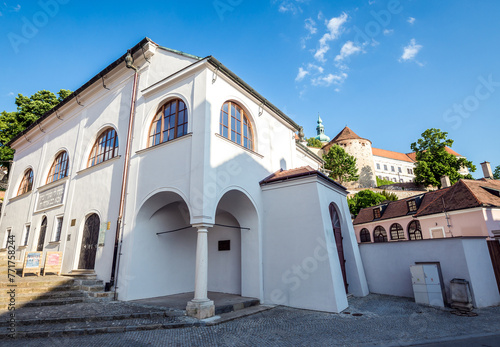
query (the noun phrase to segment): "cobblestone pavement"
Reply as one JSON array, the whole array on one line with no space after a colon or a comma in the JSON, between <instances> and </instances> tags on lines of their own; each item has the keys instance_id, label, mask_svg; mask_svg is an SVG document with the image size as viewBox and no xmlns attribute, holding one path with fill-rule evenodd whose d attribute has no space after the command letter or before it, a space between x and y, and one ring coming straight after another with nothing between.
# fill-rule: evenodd
<instances>
[{"instance_id":1,"label":"cobblestone pavement","mask_svg":"<svg viewBox=\"0 0 500 347\"><path fill-rule=\"evenodd\" d=\"M349 307L344 313L334 314L281 307L214 326L148 331L138 331L113 334L52 338L4 340L1 345L10 346L167 346L318 346L405 345L489 334L500 334L500 307L495 307L475 310L477 317L464 317L450 314L450 310L444 310L416 305L411 299L377 295L372 294L364 298L351 298Z\"/></svg>"}]
</instances>

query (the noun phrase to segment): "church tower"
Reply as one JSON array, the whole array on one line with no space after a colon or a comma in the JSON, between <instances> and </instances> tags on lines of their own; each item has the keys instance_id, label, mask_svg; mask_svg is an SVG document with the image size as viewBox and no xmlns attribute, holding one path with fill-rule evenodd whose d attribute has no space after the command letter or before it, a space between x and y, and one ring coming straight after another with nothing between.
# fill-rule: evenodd
<instances>
[{"instance_id":1,"label":"church tower","mask_svg":"<svg viewBox=\"0 0 500 347\"><path fill-rule=\"evenodd\" d=\"M330 138L324 134L324 127L322 123L322 121L318 113L318 117L317 124L318 124L316 128L317 132L317 136L315 138L319 140L324 144L329 142L330 140Z\"/></svg>"}]
</instances>

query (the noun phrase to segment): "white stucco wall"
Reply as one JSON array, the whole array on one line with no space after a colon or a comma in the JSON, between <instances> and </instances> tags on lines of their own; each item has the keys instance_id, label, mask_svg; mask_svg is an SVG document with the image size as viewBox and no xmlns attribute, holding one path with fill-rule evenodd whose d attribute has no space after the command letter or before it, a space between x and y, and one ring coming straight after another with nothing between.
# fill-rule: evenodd
<instances>
[{"instance_id":1,"label":"white stucco wall","mask_svg":"<svg viewBox=\"0 0 500 347\"><path fill-rule=\"evenodd\" d=\"M413 297L413 291L409 267L417 262L436 262L440 263L447 299L451 298L449 287L450 281L454 278L460 278L469 281L473 295L473 303L475 307L486 307L500 304L500 298L485 238L449 238L444 239L383 243L372 243L360 244L359 248L363 262L369 289L372 293L384 294L408 297Z\"/></svg>"}]
</instances>

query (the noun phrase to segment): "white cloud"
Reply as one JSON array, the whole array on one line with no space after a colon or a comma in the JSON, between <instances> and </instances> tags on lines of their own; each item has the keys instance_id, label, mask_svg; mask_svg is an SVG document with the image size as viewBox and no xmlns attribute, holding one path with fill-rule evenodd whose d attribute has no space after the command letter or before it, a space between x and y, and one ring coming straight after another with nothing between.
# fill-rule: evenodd
<instances>
[{"instance_id":1,"label":"white cloud","mask_svg":"<svg viewBox=\"0 0 500 347\"><path fill-rule=\"evenodd\" d=\"M374 4L376 1L374 0L369 0L368 3L370 5Z\"/></svg>"},{"instance_id":2,"label":"white cloud","mask_svg":"<svg viewBox=\"0 0 500 347\"><path fill-rule=\"evenodd\" d=\"M305 27L311 35L315 34L317 32L316 23L312 18L309 18L305 20Z\"/></svg>"},{"instance_id":3,"label":"white cloud","mask_svg":"<svg viewBox=\"0 0 500 347\"><path fill-rule=\"evenodd\" d=\"M302 81L310 72L306 70L301 67L300 67L297 75L295 79L296 82Z\"/></svg>"},{"instance_id":4,"label":"white cloud","mask_svg":"<svg viewBox=\"0 0 500 347\"><path fill-rule=\"evenodd\" d=\"M357 46L351 41L347 41L342 47L340 51L340 54L335 57L335 62L340 62L352 55L358 53L362 51L361 47Z\"/></svg>"},{"instance_id":5,"label":"white cloud","mask_svg":"<svg viewBox=\"0 0 500 347\"><path fill-rule=\"evenodd\" d=\"M415 23L416 19L413 17L409 17L407 20L408 23L412 25Z\"/></svg>"},{"instance_id":6,"label":"white cloud","mask_svg":"<svg viewBox=\"0 0 500 347\"><path fill-rule=\"evenodd\" d=\"M279 2L278 12L284 13L289 12L293 14L302 13L303 11L301 7L297 4L304 3L306 3L310 1L308 0L278 0L280 1L275 0L273 3Z\"/></svg>"},{"instance_id":7,"label":"white cloud","mask_svg":"<svg viewBox=\"0 0 500 347\"><path fill-rule=\"evenodd\" d=\"M322 74L324 72L324 68L320 66L313 64L309 63L308 65L308 69L311 70L315 70L319 73Z\"/></svg>"},{"instance_id":8,"label":"white cloud","mask_svg":"<svg viewBox=\"0 0 500 347\"><path fill-rule=\"evenodd\" d=\"M14 12L19 12L21 10L21 6L22 5L18 4L16 6L12 8Z\"/></svg>"},{"instance_id":9,"label":"white cloud","mask_svg":"<svg viewBox=\"0 0 500 347\"><path fill-rule=\"evenodd\" d=\"M338 17L334 17L329 20L326 24L328 30L319 41L320 45L319 49L315 52L314 57L319 61L324 62L327 60L323 57L330 49L328 42L337 39L340 35L342 31L342 27L346 22L349 16L344 12Z\"/></svg>"},{"instance_id":10,"label":"white cloud","mask_svg":"<svg viewBox=\"0 0 500 347\"><path fill-rule=\"evenodd\" d=\"M387 35L392 35L394 32L394 30L392 29L384 29L383 32L384 35L389 36Z\"/></svg>"},{"instance_id":11,"label":"white cloud","mask_svg":"<svg viewBox=\"0 0 500 347\"><path fill-rule=\"evenodd\" d=\"M339 85L343 83L348 76L346 73L342 72L342 73L335 75L330 73L330 74L324 76L320 76L312 79L311 82L314 86L325 86L327 87L333 84Z\"/></svg>"},{"instance_id":12,"label":"white cloud","mask_svg":"<svg viewBox=\"0 0 500 347\"><path fill-rule=\"evenodd\" d=\"M14 92L10 92L6 95L10 97L15 95Z\"/></svg>"},{"instance_id":13,"label":"white cloud","mask_svg":"<svg viewBox=\"0 0 500 347\"><path fill-rule=\"evenodd\" d=\"M405 47L404 48L403 53L399 60L400 62L403 61L412 61L423 47L422 45L417 44L415 39L411 39L409 44Z\"/></svg>"}]
</instances>

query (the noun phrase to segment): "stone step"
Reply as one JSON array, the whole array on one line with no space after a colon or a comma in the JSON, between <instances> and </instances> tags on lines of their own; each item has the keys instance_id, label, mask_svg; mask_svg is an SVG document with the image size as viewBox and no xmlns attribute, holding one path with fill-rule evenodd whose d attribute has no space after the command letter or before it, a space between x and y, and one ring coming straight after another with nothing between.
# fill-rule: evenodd
<instances>
[{"instance_id":1,"label":"stone step","mask_svg":"<svg viewBox=\"0 0 500 347\"><path fill-rule=\"evenodd\" d=\"M4 290L7 290L15 288L16 295L17 294L26 294L31 293L35 294L37 293L41 294L49 292L72 291L76 291L81 290L80 286L76 286L72 284L67 284L63 285L54 287L42 287L38 286L34 287L8 287Z\"/></svg>"},{"instance_id":2,"label":"stone step","mask_svg":"<svg viewBox=\"0 0 500 347\"><path fill-rule=\"evenodd\" d=\"M24 303L29 301L50 300L54 299L71 298L83 298L85 293L78 291L55 291L57 292L34 293L30 293L18 294L16 291L15 299L16 305L19 303ZM0 304L4 304L10 302L10 295L3 295L0 299Z\"/></svg>"},{"instance_id":3,"label":"stone step","mask_svg":"<svg viewBox=\"0 0 500 347\"><path fill-rule=\"evenodd\" d=\"M106 292L102 291L100 292L85 292L85 296L90 299L104 301L112 301L114 298L114 292Z\"/></svg>"},{"instance_id":4,"label":"stone step","mask_svg":"<svg viewBox=\"0 0 500 347\"><path fill-rule=\"evenodd\" d=\"M104 282L102 280L86 279L79 279L77 278L73 280L76 285L87 286L101 285L104 286Z\"/></svg>"},{"instance_id":5,"label":"stone step","mask_svg":"<svg viewBox=\"0 0 500 347\"><path fill-rule=\"evenodd\" d=\"M20 277L16 277L13 282L5 281L0 281L0 290L7 288L14 284L19 288L33 288L38 287L53 288L66 285L70 285L74 283L72 279L65 279L45 277L26 277L22 278Z\"/></svg>"},{"instance_id":6,"label":"stone step","mask_svg":"<svg viewBox=\"0 0 500 347\"><path fill-rule=\"evenodd\" d=\"M84 296L80 297L74 297L66 298L52 299L40 300L22 301L16 300L16 309L20 307L34 307L47 306L62 305L80 303L84 302ZM8 311L6 306L3 303L0 307L0 315L6 314Z\"/></svg>"},{"instance_id":7,"label":"stone step","mask_svg":"<svg viewBox=\"0 0 500 347\"><path fill-rule=\"evenodd\" d=\"M250 307L254 306L258 306L261 302L257 299L251 299L240 303L227 305L217 306L215 308L215 314L218 315L229 312L236 311Z\"/></svg>"},{"instance_id":8,"label":"stone step","mask_svg":"<svg viewBox=\"0 0 500 347\"><path fill-rule=\"evenodd\" d=\"M104 285L100 284L96 284L98 285L81 285L77 286L79 289L87 292L100 292L104 291Z\"/></svg>"}]
</instances>

